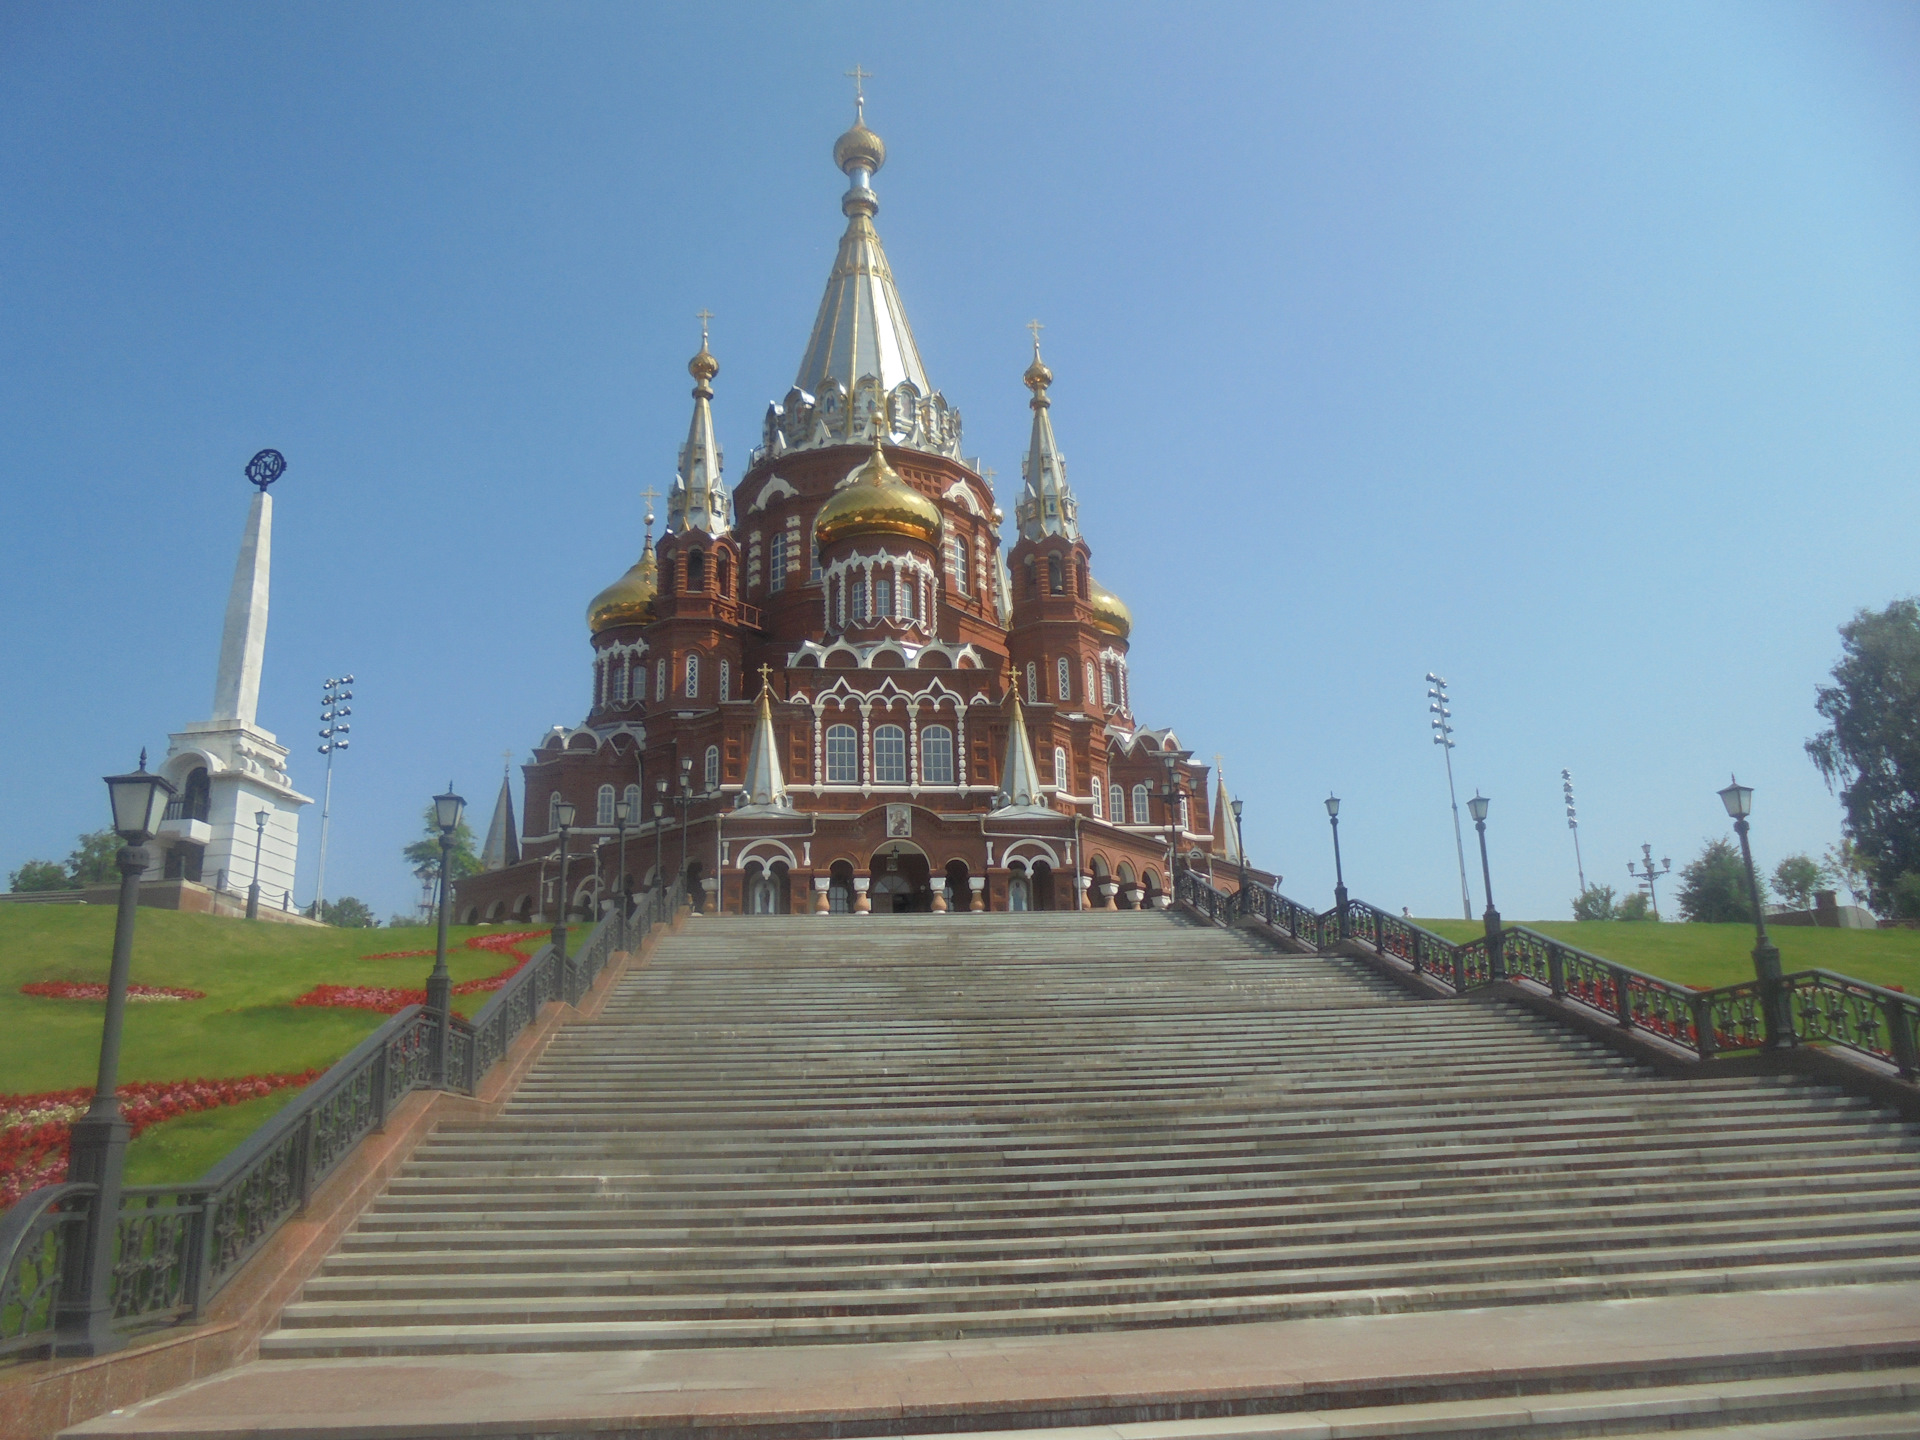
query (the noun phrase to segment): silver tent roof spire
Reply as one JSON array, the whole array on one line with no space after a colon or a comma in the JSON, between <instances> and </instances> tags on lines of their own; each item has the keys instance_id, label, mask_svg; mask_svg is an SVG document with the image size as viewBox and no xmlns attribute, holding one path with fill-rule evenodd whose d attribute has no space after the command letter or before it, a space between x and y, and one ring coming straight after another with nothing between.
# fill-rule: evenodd
<instances>
[{"instance_id":1,"label":"silver tent roof spire","mask_svg":"<svg viewBox=\"0 0 1920 1440\"><path fill-rule=\"evenodd\" d=\"M1027 324L1033 335L1033 360L1023 375L1023 383L1033 392L1030 404L1033 414L1029 451L1022 464L1025 487L1015 509L1017 527L1022 538L1036 540L1048 535L1061 535L1071 540L1078 539L1077 502L1066 480L1066 462L1060 452L1050 418L1049 388L1054 375L1041 358L1039 332L1044 327L1037 319Z\"/></svg>"},{"instance_id":2,"label":"silver tent roof spire","mask_svg":"<svg viewBox=\"0 0 1920 1440\"><path fill-rule=\"evenodd\" d=\"M502 783L480 857L485 870L496 870L520 863L520 851L511 795L510 775L503 770Z\"/></svg>"},{"instance_id":3,"label":"silver tent roof spire","mask_svg":"<svg viewBox=\"0 0 1920 1440\"><path fill-rule=\"evenodd\" d=\"M791 806L778 756L778 747L771 715L770 667L763 665L761 669L762 687L757 699L755 724L742 789L743 801L735 813L752 813L791 812Z\"/></svg>"},{"instance_id":4,"label":"silver tent roof spire","mask_svg":"<svg viewBox=\"0 0 1920 1440\"><path fill-rule=\"evenodd\" d=\"M1053 814L1044 803L1037 768L1020 698L1017 676L1010 667L1007 675L1008 693L1012 709L997 805L991 815Z\"/></svg>"},{"instance_id":5,"label":"silver tent roof spire","mask_svg":"<svg viewBox=\"0 0 1920 1440\"><path fill-rule=\"evenodd\" d=\"M730 499L723 477L723 456L715 436L711 411L712 381L720 369L708 346L708 324L712 312L702 310L698 315L703 329L700 348L687 367L697 382L692 392L695 402L687 441L680 451L678 473L668 495L667 529L674 531L699 530L718 535L731 528Z\"/></svg>"},{"instance_id":6,"label":"silver tent roof spire","mask_svg":"<svg viewBox=\"0 0 1920 1440\"><path fill-rule=\"evenodd\" d=\"M764 454L867 442L877 429L888 443L959 458L960 416L929 383L905 309L872 219L880 206L871 181L886 160L885 142L864 123L864 90L856 95L856 123L834 143L834 162L850 180L840 205L848 220L792 391L782 402L769 408L763 439ZM855 67L854 78L862 81L869 74Z\"/></svg>"}]
</instances>

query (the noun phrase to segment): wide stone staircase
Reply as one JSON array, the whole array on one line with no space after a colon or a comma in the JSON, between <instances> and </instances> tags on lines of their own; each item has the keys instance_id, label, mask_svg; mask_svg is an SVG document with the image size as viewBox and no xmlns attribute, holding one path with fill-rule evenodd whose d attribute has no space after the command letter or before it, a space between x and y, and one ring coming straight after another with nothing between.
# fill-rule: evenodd
<instances>
[{"instance_id":1,"label":"wide stone staircase","mask_svg":"<svg viewBox=\"0 0 1920 1440\"><path fill-rule=\"evenodd\" d=\"M1674 1082L1538 1018L1494 1004L1419 1003L1349 959L1283 956L1243 936L1166 914L698 920L623 981L598 1020L565 1029L497 1120L436 1132L262 1344L275 1357L947 1338L1920 1279L1920 1149L1914 1129L1846 1092L1781 1077Z\"/></svg>"}]
</instances>

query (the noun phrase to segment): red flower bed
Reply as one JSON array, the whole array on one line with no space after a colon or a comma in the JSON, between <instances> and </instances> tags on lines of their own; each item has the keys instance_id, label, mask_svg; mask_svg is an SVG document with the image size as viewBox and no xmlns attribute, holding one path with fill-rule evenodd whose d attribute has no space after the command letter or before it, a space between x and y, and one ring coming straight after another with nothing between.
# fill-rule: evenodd
<instances>
[{"instance_id":1,"label":"red flower bed","mask_svg":"<svg viewBox=\"0 0 1920 1440\"><path fill-rule=\"evenodd\" d=\"M425 989L356 985L320 984L291 1002L295 1005L331 1008L361 1008L389 1014L395 1013L409 1005L426 1003ZM528 931L492 933L470 937L464 944L467 949L512 955L516 963L495 974L455 985L451 993L459 996L497 991L532 958L520 946L520 942L547 935L545 930ZM431 949L366 955L363 959L419 958L435 954Z\"/></svg>"},{"instance_id":2,"label":"red flower bed","mask_svg":"<svg viewBox=\"0 0 1920 1440\"><path fill-rule=\"evenodd\" d=\"M67 1147L72 1122L84 1114L93 1094L89 1087L30 1094L0 1094L0 1210L11 1205L28 1191L63 1179L66 1173ZM268 1095L284 1088L305 1085L324 1072L316 1068L295 1074L266 1074L224 1079L195 1079L166 1082L135 1082L117 1088L123 1114L136 1137L150 1126L189 1113L213 1109Z\"/></svg>"},{"instance_id":3,"label":"red flower bed","mask_svg":"<svg viewBox=\"0 0 1920 1440\"><path fill-rule=\"evenodd\" d=\"M105 1000L108 987L103 983L46 981L26 983L19 988L22 994L47 998L79 1000ZM188 988L153 987L130 983L127 990L127 1000L136 1002L197 1000L205 997L205 992Z\"/></svg>"}]
</instances>

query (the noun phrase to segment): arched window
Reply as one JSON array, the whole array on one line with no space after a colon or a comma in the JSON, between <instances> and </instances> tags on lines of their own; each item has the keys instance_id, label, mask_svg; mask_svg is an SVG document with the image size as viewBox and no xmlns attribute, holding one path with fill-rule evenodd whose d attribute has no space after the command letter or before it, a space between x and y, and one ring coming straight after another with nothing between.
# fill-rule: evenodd
<instances>
[{"instance_id":1,"label":"arched window","mask_svg":"<svg viewBox=\"0 0 1920 1440\"><path fill-rule=\"evenodd\" d=\"M718 675L718 699L723 702L731 699L730 689L731 681L730 661L723 659L719 662Z\"/></svg>"},{"instance_id":2,"label":"arched window","mask_svg":"<svg viewBox=\"0 0 1920 1440\"><path fill-rule=\"evenodd\" d=\"M598 788L596 800L596 825L603 827L611 827L614 823L615 790L611 784L603 784Z\"/></svg>"},{"instance_id":3,"label":"arched window","mask_svg":"<svg viewBox=\"0 0 1920 1440\"><path fill-rule=\"evenodd\" d=\"M1039 699L1038 688L1038 678L1037 663L1029 661L1026 666L1025 673L1027 696L1028 703L1037 703Z\"/></svg>"},{"instance_id":4,"label":"arched window","mask_svg":"<svg viewBox=\"0 0 1920 1440\"><path fill-rule=\"evenodd\" d=\"M689 592L696 593L705 590L705 557L703 551L696 550L689 552L687 558L687 588Z\"/></svg>"},{"instance_id":5,"label":"arched window","mask_svg":"<svg viewBox=\"0 0 1920 1440\"><path fill-rule=\"evenodd\" d=\"M550 835L559 829L559 806L562 798L558 792L553 792L549 797L547 830Z\"/></svg>"},{"instance_id":6,"label":"arched window","mask_svg":"<svg viewBox=\"0 0 1920 1440\"><path fill-rule=\"evenodd\" d=\"M948 537L944 543L945 564L947 575L957 594L964 597L970 593L968 555L963 541L957 537Z\"/></svg>"},{"instance_id":7,"label":"arched window","mask_svg":"<svg viewBox=\"0 0 1920 1440\"><path fill-rule=\"evenodd\" d=\"M873 749L874 783L878 785L906 785L906 745L905 732L900 726L888 724L877 727L873 733Z\"/></svg>"},{"instance_id":8,"label":"arched window","mask_svg":"<svg viewBox=\"0 0 1920 1440\"><path fill-rule=\"evenodd\" d=\"M851 725L839 724L828 727L826 734L826 779L828 784L853 784L858 782L857 734Z\"/></svg>"},{"instance_id":9,"label":"arched window","mask_svg":"<svg viewBox=\"0 0 1920 1440\"><path fill-rule=\"evenodd\" d=\"M1084 559L1076 559L1076 593L1082 601L1089 599L1088 576L1087 566Z\"/></svg>"},{"instance_id":10,"label":"arched window","mask_svg":"<svg viewBox=\"0 0 1920 1440\"><path fill-rule=\"evenodd\" d=\"M699 657L695 654L690 653L685 657L683 693L685 698L694 698L698 696L699 682Z\"/></svg>"},{"instance_id":11,"label":"arched window","mask_svg":"<svg viewBox=\"0 0 1920 1440\"><path fill-rule=\"evenodd\" d=\"M818 585L822 578L822 571L817 534L809 525L808 530L809 571L809 583Z\"/></svg>"},{"instance_id":12,"label":"arched window","mask_svg":"<svg viewBox=\"0 0 1920 1440\"><path fill-rule=\"evenodd\" d=\"M786 584L789 545L787 533L777 530L770 539L769 552L768 589L774 592L784 591Z\"/></svg>"},{"instance_id":13,"label":"arched window","mask_svg":"<svg viewBox=\"0 0 1920 1440\"><path fill-rule=\"evenodd\" d=\"M867 600L867 577L863 574L852 577L849 588L848 605L848 618L850 623L858 624L868 619Z\"/></svg>"},{"instance_id":14,"label":"arched window","mask_svg":"<svg viewBox=\"0 0 1920 1440\"><path fill-rule=\"evenodd\" d=\"M1057 694L1059 701L1066 702L1071 701L1071 666L1068 657L1062 656L1057 659L1056 672Z\"/></svg>"},{"instance_id":15,"label":"arched window","mask_svg":"<svg viewBox=\"0 0 1920 1440\"><path fill-rule=\"evenodd\" d=\"M1064 747L1054 747L1054 783L1057 789L1066 793L1071 793L1071 776L1067 752Z\"/></svg>"},{"instance_id":16,"label":"arched window","mask_svg":"<svg viewBox=\"0 0 1920 1440\"><path fill-rule=\"evenodd\" d=\"M920 731L920 763L922 783L928 785L949 785L954 783L953 733L944 725L930 725Z\"/></svg>"},{"instance_id":17,"label":"arched window","mask_svg":"<svg viewBox=\"0 0 1920 1440\"><path fill-rule=\"evenodd\" d=\"M656 702L664 701L667 695L668 681L668 664L666 658L662 657L656 663L655 694Z\"/></svg>"},{"instance_id":18,"label":"arched window","mask_svg":"<svg viewBox=\"0 0 1920 1440\"><path fill-rule=\"evenodd\" d=\"M1097 819L1104 818L1103 797L1103 784L1101 778L1097 775L1092 775L1090 779L1090 784L1092 803L1092 816Z\"/></svg>"},{"instance_id":19,"label":"arched window","mask_svg":"<svg viewBox=\"0 0 1920 1440\"><path fill-rule=\"evenodd\" d=\"M641 791L637 784L630 784L625 787L622 797L627 807L629 824L639 825L644 818L642 810Z\"/></svg>"},{"instance_id":20,"label":"arched window","mask_svg":"<svg viewBox=\"0 0 1920 1440\"><path fill-rule=\"evenodd\" d=\"M894 609L894 586L890 577L884 573L874 579L874 614L876 619L885 619L892 618Z\"/></svg>"},{"instance_id":21,"label":"arched window","mask_svg":"<svg viewBox=\"0 0 1920 1440\"><path fill-rule=\"evenodd\" d=\"M1050 593L1057 595L1065 594L1065 588L1062 561L1058 554L1048 556L1048 577Z\"/></svg>"},{"instance_id":22,"label":"arched window","mask_svg":"<svg viewBox=\"0 0 1920 1440\"><path fill-rule=\"evenodd\" d=\"M729 595L731 578L729 558L725 552L721 551L716 554L716 577L718 593L723 597Z\"/></svg>"},{"instance_id":23,"label":"arched window","mask_svg":"<svg viewBox=\"0 0 1920 1440\"><path fill-rule=\"evenodd\" d=\"M1028 556L1024 563L1026 583L1026 591L1029 597L1038 596L1037 568L1032 557Z\"/></svg>"},{"instance_id":24,"label":"arched window","mask_svg":"<svg viewBox=\"0 0 1920 1440\"><path fill-rule=\"evenodd\" d=\"M1113 708L1115 701L1115 691L1112 667L1108 665L1101 665L1101 691L1103 704L1109 709Z\"/></svg>"},{"instance_id":25,"label":"arched window","mask_svg":"<svg viewBox=\"0 0 1920 1440\"><path fill-rule=\"evenodd\" d=\"M1145 825L1150 823L1148 809L1149 800L1147 786L1143 783L1133 785L1132 792L1132 822L1137 825Z\"/></svg>"},{"instance_id":26,"label":"arched window","mask_svg":"<svg viewBox=\"0 0 1920 1440\"><path fill-rule=\"evenodd\" d=\"M1084 688L1082 697L1084 702L1091 702L1093 698L1098 692L1098 688L1096 676L1096 668L1093 661L1086 660L1083 667Z\"/></svg>"},{"instance_id":27,"label":"arched window","mask_svg":"<svg viewBox=\"0 0 1920 1440\"><path fill-rule=\"evenodd\" d=\"M1184 831L1190 831L1192 827L1191 822L1190 797L1184 794L1180 797L1179 806L1179 820L1180 828Z\"/></svg>"},{"instance_id":28,"label":"arched window","mask_svg":"<svg viewBox=\"0 0 1920 1440\"><path fill-rule=\"evenodd\" d=\"M625 703L628 698L628 668L625 660L615 660L612 670L612 680L613 700L617 703Z\"/></svg>"},{"instance_id":29,"label":"arched window","mask_svg":"<svg viewBox=\"0 0 1920 1440\"><path fill-rule=\"evenodd\" d=\"M718 746L709 746L706 750L704 760L704 774L705 788L709 791L717 790L720 784L720 752Z\"/></svg>"}]
</instances>

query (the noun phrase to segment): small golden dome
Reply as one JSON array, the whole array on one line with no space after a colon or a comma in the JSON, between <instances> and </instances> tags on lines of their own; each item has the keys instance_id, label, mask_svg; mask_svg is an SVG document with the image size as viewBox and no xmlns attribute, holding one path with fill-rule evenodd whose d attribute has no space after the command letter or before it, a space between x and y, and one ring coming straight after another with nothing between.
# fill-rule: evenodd
<instances>
[{"instance_id":1,"label":"small golden dome","mask_svg":"<svg viewBox=\"0 0 1920 1440\"><path fill-rule=\"evenodd\" d=\"M943 524L938 506L907 484L887 462L877 437L872 455L851 480L832 495L816 517L816 531L822 547L842 538L871 534L894 534L933 544Z\"/></svg>"},{"instance_id":2,"label":"small golden dome","mask_svg":"<svg viewBox=\"0 0 1920 1440\"><path fill-rule=\"evenodd\" d=\"M1129 637L1133 621L1129 608L1115 595L1089 576L1088 581L1088 602L1094 612L1095 628L1123 639Z\"/></svg>"},{"instance_id":3,"label":"small golden dome","mask_svg":"<svg viewBox=\"0 0 1920 1440\"><path fill-rule=\"evenodd\" d=\"M700 350L688 363L688 371L704 386L717 375L720 368L717 361L708 348L704 336Z\"/></svg>"},{"instance_id":4,"label":"small golden dome","mask_svg":"<svg viewBox=\"0 0 1920 1440\"><path fill-rule=\"evenodd\" d=\"M882 139L860 121L837 139L833 153L836 166L846 174L857 168L862 168L875 173L885 164L886 152Z\"/></svg>"},{"instance_id":5,"label":"small golden dome","mask_svg":"<svg viewBox=\"0 0 1920 1440\"><path fill-rule=\"evenodd\" d=\"M1039 397L1053 381L1053 374L1041 359L1036 345L1034 360L1023 374L1023 383Z\"/></svg>"},{"instance_id":6,"label":"small golden dome","mask_svg":"<svg viewBox=\"0 0 1920 1440\"><path fill-rule=\"evenodd\" d=\"M658 569L654 550L650 540L637 563L611 585L594 597L587 608L587 619L591 633L596 634L615 626L645 624L651 620L653 604L658 589Z\"/></svg>"}]
</instances>

